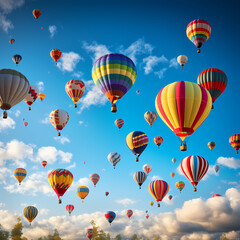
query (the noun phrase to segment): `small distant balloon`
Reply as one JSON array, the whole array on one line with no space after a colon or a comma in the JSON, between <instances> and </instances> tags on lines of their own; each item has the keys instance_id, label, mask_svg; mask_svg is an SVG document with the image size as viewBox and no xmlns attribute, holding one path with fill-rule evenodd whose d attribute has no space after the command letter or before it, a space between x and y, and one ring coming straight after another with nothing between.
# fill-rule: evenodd
<instances>
[{"instance_id":1,"label":"small distant balloon","mask_svg":"<svg viewBox=\"0 0 240 240\"><path fill-rule=\"evenodd\" d=\"M159 136L157 136L154 138L154 142L158 147L159 149L159 147L162 143L163 142L163 138Z\"/></svg>"},{"instance_id":2,"label":"small distant balloon","mask_svg":"<svg viewBox=\"0 0 240 240\"><path fill-rule=\"evenodd\" d=\"M108 196L109 194L109 192L105 192L105 196Z\"/></svg>"},{"instance_id":3,"label":"small distant balloon","mask_svg":"<svg viewBox=\"0 0 240 240\"><path fill-rule=\"evenodd\" d=\"M145 164L143 167L144 172L148 175L148 173L150 173L152 169L152 166L149 164Z\"/></svg>"},{"instance_id":4,"label":"small distant balloon","mask_svg":"<svg viewBox=\"0 0 240 240\"><path fill-rule=\"evenodd\" d=\"M216 165L215 164L214 169L216 173L220 170L220 166L218 165Z\"/></svg>"},{"instance_id":5,"label":"small distant balloon","mask_svg":"<svg viewBox=\"0 0 240 240\"><path fill-rule=\"evenodd\" d=\"M175 183L176 188L181 192L185 186L185 183L183 181L179 181Z\"/></svg>"},{"instance_id":6,"label":"small distant balloon","mask_svg":"<svg viewBox=\"0 0 240 240\"><path fill-rule=\"evenodd\" d=\"M28 126L28 122L25 122L23 123L25 127Z\"/></svg>"},{"instance_id":7,"label":"small distant balloon","mask_svg":"<svg viewBox=\"0 0 240 240\"><path fill-rule=\"evenodd\" d=\"M151 200L150 205L153 206L154 204L153 200L152 202Z\"/></svg>"},{"instance_id":8,"label":"small distant balloon","mask_svg":"<svg viewBox=\"0 0 240 240\"><path fill-rule=\"evenodd\" d=\"M74 206L70 204L66 205L66 210L69 214L70 217L73 210L74 210Z\"/></svg>"},{"instance_id":9,"label":"small distant balloon","mask_svg":"<svg viewBox=\"0 0 240 240\"><path fill-rule=\"evenodd\" d=\"M168 198L170 201L172 199L172 195L169 195Z\"/></svg>"},{"instance_id":10,"label":"small distant balloon","mask_svg":"<svg viewBox=\"0 0 240 240\"><path fill-rule=\"evenodd\" d=\"M62 54L62 53L59 49L55 48L56 49L51 50L50 55L55 62L56 66L57 65L57 61L61 58Z\"/></svg>"},{"instance_id":11,"label":"small distant balloon","mask_svg":"<svg viewBox=\"0 0 240 240\"><path fill-rule=\"evenodd\" d=\"M17 66L19 64L22 59L21 55L16 54L16 55L13 56L12 59L16 64Z\"/></svg>"},{"instance_id":12,"label":"small distant balloon","mask_svg":"<svg viewBox=\"0 0 240 240\"><path fill-rule=\"evenodd\" d=\"M43 93L39 93L38 97L42 102L45 98L45 94Z\"/></svg>"},{"instance_id":13,"label":"small distant balloon","mask_svg":"<svg viewBox=\"0 0 240 240\"><path fill-rule=\"evenodd\" d=\"M178 160L175 158L173 158L172 161L174 163Z\"/></svg>"},{"instance_id":14,"label":"small distant balloon","mask_svg":"<svg viewBox=\"0 0 240 240\"><path fill-rule=\"evenodd\" d=\"M211 152L212 150L215 146L215 142L212 141L208 143L208 147L210 148Z\"/></svg>"},{"instance_id":15,"label":"small distant balloon","mask_svg":"<svg viewBox=\"0 0 240 240\"><path fill-rule=\"evenodd\" d=\"M183 70L183 66L187 63L188 59L187 56L183 55L181 55L177 57L177 60L180 65L182 68Z\"/></svg>"},{"instance_id":16,"label":"small distant balloon","mask_svg":"<svg viewBox=\"0 0 240 240\"><path fill-rule=\"evenodd\" d=\"M46 164L47 166L47 161L42 161L41 163L44 168L45 168Z\"/></svg>"},{"instance_id":17,"label":"small distant balloon","mask_svg":"<svg viewBox=\"0 0 240 240\"><path fill-rule=\"evenodd\" d=\"M37 20L41 15L41 11L38 9L34 9L32 13L33 15L36 19Z\"/></svg>"},{"instance_id":18,"label":"small distant balloon","mask_svg":"<svg viewBox=\"0 0 240 240\"><path fill-rule=\"evenodd\" d=\"M95 173L96 174L91 174L90 177L90 179L94 185L95 188L96 186L96 185L98 182L100 178L100 176L99 175Z\"/></svg>"},{"instance_id":19,"label":"small distant balloon","mask_svg":"<svg viewBox=\"0 0 240 240\"><path fill-rule=\"evenodd\" d=\"M16 41L12 38L9 40L10 44L12 44Z\"/></svg>"},{"instance_id":20,"label":"small distant balloon","mask_svg":"<svg viewBox=\"0 0 240 240\"><path fill-rule=\"evenodd\" d=\"M133 177L136 182L139 186L139 189L141 189L141 185L144 183L147 178L147 174L144 172L139 171L135 173L134 173Z\"/></svg>"},{"instance_id":21,"label":"small distant balloon","mask_svg":"<svg viewBox=\"0 0 240 240\"><path fill-rule=\"evenodd\" d=\"M156 120L157 118L157 113L153 111L147 111L144 115L145 120L147 121L150 126L151 128L153 124Z\"/></svg>"},{"instance_id":22,"label":"small distant balloon","mask_svg":"<svg viewBox=\"0 0 240 240\"><path fill-rule=\"evenodd\" d=\"M109 162L113 165L114 169L115 169L116 164L121 160L121 157L119 153L115 152L110 152L112 153L109 153L108 157L107 157Z\"/></svg>"},{"instance_id":23,"label":"small distant balloon","mask_svg":"<svg viewBox=\"0 0 240 240\"><path fill-rule=\"evenodd\" d=\"M130 219L133 214L133 211L129 209L129 210L126 211L126 214L129 219Z\"/></svg>"},{"instance_id":24,"label":"small distant balloon","mask_svg":"<svg viewBox=\"0 0 240 240\"><path fill-rule=\"evenodd\" d=\"M140 90L137 90L136 93L139 94L140 92Z\"/></svg>"},{"instance_id":25,"label":"small distant balloon","mask_svg":"<svg viewBox=\"0 0 240 240\"><path fill-rule=\"evenodd\" d=\"M118 127L119 131L120 131L120 130L124 124L124 120L120 118L115 120L115 125Z\"/></svg>"},{"instance_id":26,"label":"small distant balloon","mask_svg":"<svg viewBox=\"0 0 240 240\"><path fill-rule=\"evenodd\" d=\"M108 211L105 215L106 220L110 223L110 226L111 224L115 218L116 216L115 212L111 211Z\"/></svg>"},{"instance_id":27,"label":"small distant balloon","mask_svg":"<svg viewBox=\"0 0 240 240\"><path fill-rule=\"evenodd\" d=\"M172 171L170 175L172 176L170 177L172 177L176 176L175 175L174 171L173 173Z\"/></svg>"},{"instance_id":28,"label":"small distant balloon","mask_svg":"<svg viewBox=\"0 0 240 240\"><path fill-rule=\"evenodd\" d=\"M23 209L23 214L24 216L28 221L31 226L32 221L34 220L38 213L38 211L36 207L32 206L28 206Z\"/></svg>"}]
</instances>

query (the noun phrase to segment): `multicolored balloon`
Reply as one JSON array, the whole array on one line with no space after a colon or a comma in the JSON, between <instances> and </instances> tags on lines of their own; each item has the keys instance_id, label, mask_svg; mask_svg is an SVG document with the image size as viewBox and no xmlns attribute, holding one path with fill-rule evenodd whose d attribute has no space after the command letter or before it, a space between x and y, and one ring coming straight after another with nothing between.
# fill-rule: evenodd
<instances>
[{"instance_id":1,"label":"multicolored balloon","mask_svg":"<svg viewBox=\"0 0 240 240\"><path fill-rule=\"evenodd\" d=\"M179 181L175 183L176 188L181 192L185 186L185 183L183 181Z\"/></svg>"},{"instance_id":2,"label":"multicolored balloon","mask_svg":"<svg viewBox=\"0 0 240 240\"><path fill-rule=\"evenodd\" d=\"M176 176L175 175L174 171L173 173L172 171L170 175L172 176L170 177L172 177Z\"/></svg>"},{"instance_id":3,"label":"multicolored balloon","mask_svg":"<svg viewBox=\"0 0 240 240\"><path fill-rule=\"evenodd\" d=\"M177 62L179 63L183 70L183 66L187 63L188 60L188 57L184 55L181 55L177 57Z\"/></svg>"},{"instance_id":4,"label":"multicolored balloon","mask_svg":"<svg viewBox=\"0 0 240 240\"><path fill-rule=\"evenodd\" d=\"M86 186L80 186L78 187L77 188L77 192L76 192L78 196L78 197L82 199L82 203L84 198L85 199L88 195L89 193L89 188Z\"/></svg>"},{"instance_id":5,"label":"multicolored balloon","mask_svg":"<svg viewBox=\"0 0 240 240\"><path fill-rule=\"evenodd\" d=\"M115 120L115 125L118 127L119 131L120 131L120 130L124 124L124 120L120 118Z\"/></svg>"},{"instance_id":6,"label":"multicolored balloon","mask_svg":"<svg viewBox=\"0 0 240 240\"><path fill-rule=\"evenodd\" d=\"M121 54L106 54L97 60L94 64L92 71L92 76L93 80L97 87L99 87L103 93L108 98L112 105L111 112L117 112L116 102L124 96L127 92L133 85L135 81L137 76L136 69L135 65L131 59Z\"/></svg>"},{"instance_id":7,"label":"multicolored balloon","mask_svg":"<svg viewBox=\"0 0 240 240\"><path fill-rule=\"evenodd\" d=\"M162 143L163 142L163 138L159 136L157 136L154 138L154 142L158 147L159 149L159 147Z\"/></svg>"},{"instance_id":8,"label":"multicolored balloon","mask_svg":"<svg viewBox=\"0 0 240 240\"><path fill-rule=\"evenodd\" d=\"M16 178L19 183L20 186L21 184L21 183L25 178L27 174L27 171L23 168L16 168L13 173L15 178Z\"/></svg>"},{"instance_id":9,"label":"multicolored balloon","mask_svg":"<svg viewBox=\"0 0 240 240\"><path fill-rule=\"evenodd\" d=\"M66 85L65 84L65 89L68 95L72 100L74 103L74 107L77 108L77 103L83 95L86 90L86 87L83 81L75 79L71 79L73 80L68 81Z\"/></svg>"},{"instance_id":10,"label":"multicolored balloon","mask_svg":"<svg viewBox=\"0 0 240 240\"><path fill-rule=\"evenodd\" d=\"M235 134L233 135L229 138L229 142L232 147L236 150L236 151L238 155L238 151L240 147L240 134Z\"/></svg>"},{"instance_id":11,"label":"multicolored balloon","mask_svg":"<svg viewBox=\"0 0 240 240\"><path fill-rule=\"evenodd\" d=\"M217 197L222 197L222 195L218 194L214 194L211 196L212 198Z\"/></svg>"},{"instance_id":12,"label":"multicolored balloon","mask_svg":"<svg viewBox=\"0 0 240 240\"><path fill-rule=\"evenodd\" d=\"M39 93L38 97L42 102L45 98L45 94L43 93Z\"/></svg>"},{"instance_id":13,"label":"multicolored balloon","mask_svg":"<svg viewBox=\"0 0 240 240\"><path fill-rule=\"evenodd\" d=\"M127 145L132 152L133 154L137 156L136 158L136 162L138 162L140 156L147 146L148 144L148 136L144 133L140 131L134 131L127 135L126 141Z\"/></svg>"},{"instance_id":14,"label":"multicolored balloon","mask_svg":"<svg viewBox=\"0 0 240 240\"><path fill-rule=\"evenodd\" d=\"M133 214L133 211L129 209L129 210L126 211L126 214L129 219L130 219Z\"/></svg>"},{"instance_id":15,"label":"multicolored balloon","mask_svg":"<svg viewBox=\"0 0 240 240\"><path fill-rule=\"evenodd\" d=\"M152 111L147 111L144 115L145 120L147 121L150 126L151 128L152 126L152 124L156 121L157 117L157 116L156 112Z\"/></svg>"},{"instance_id":16,"label":"multicolored balloon","mask_svg":"<svg viewBox=\"0 0 240 240\"><path fill-rule=\"evenodd\" d=\"M208 143L208 147L210 148L211 152L212 150L215 146L215 142L212 141Z\"/></svg>"},{"instance_id":17,"label":"multicolored balloon","mask_svg":"<svg viewBox=\"0 0 240 240\"><path fill-rule=\"evenodd\" d=\"M29 89L28 94L26 96L24 100L25 101L28 106L29 104L29 110L31 110L31 105L35 102L38 97L39 91L38 87L37 87L33 85L31 85Z\"/></svg>"},{"instance_id":18,"label":"multicolored balloon","mask_svg":"<svg viewBox=\"0 0 240 240\"><path fill-rule=\"evenodd\" d=\"M109 153L108 157L107 157L109 162L114 166L114 170L116 165L121 159L121 157L119 153L115 152L110 152L112 153Z\"/></svg>"},{"instance_id":19,"label":"multicolored balloon","mask_svg":"<svg viewBox=\"0 0 240 240\"><path fill-rule=\"evenodd\" d=\"M50 55L55 62L56 66L57 65L57 61L61 58L62 54L62 53L59 49L55 48L56 49L51 50Z\"/></svg>"},{"instance_id":20,"label":"multicolored balloon","mask_svg":"<svg viewBox=\"0 0 240 240\"><path fill-rule=\"evenodd\" d=\"M105 192L105 196L108 196L109 194L109 192Z\"/></svg>"},{"instance_id":21,"label":"multicolored balloon","mask_svg":"<svg viewBox=\"0 0 240 240\"><path fill-rule=\"evenodd\" d=\"M59 200L59 204L61 204L62 203L61 198L65 193L71 185L73 181L73 177L72 173L68 170L64 169L54 169L56 170L52 170L48 175L48 179L49 183L57 195Z\"/></svg>"},{"instance_id":22,"label":"multicolored balloon","mask_svg":"<svg viewBox=\"0 0 240 240\"><path fill-rule=\"evenodd\" d=\"M216 173L220 170L220 166L218 165L216 165L215 164L214 169Z\"/></svg>"},{"instance_id":23,"label":"multicolored balloon","mask_svg":"<svg viewBox=\"0 0 240 240\"><path fill-rule=\"evenodd\" d=\"M209 166L209 164L207 160L202 157L194 155L184 158L181 162L180 167L180 168L182 172L191 183L193 185L194 189L194 191L197 191L196 187L201 179L202 179L208 170Z\"/></svg>"},{"instance_id":24,"label":"multicolored balloon","mask_svg":"<svg viewBox=\"0 0 240 240\"><path fill-rule=\"evenodd\" d=\"M69 204L67 205L66 206L66 210L69 214L70 217L71 215L71 214L74 209L74 205Z\"/></svg>"},{"instance_id":25,"label":"multicolored balloon","mask_svg":"<svg viewBox=\"0 0 240 240\"><path fill-rule=\"evenodd\" d=\"M211 28L210 24L206 21L204 20L198 19L189 23L186 30L186 34L190 41L192 41L198 49L197 52L200 53L200 49L206 40L207 41L210 36L211 32Z\"/></svg>"},{"instance_id":26,"label":"multicolored balloon","mask_svg":"<svg viewBox=\"0 0 240 240\"><path fill-rule=\"evenodd\" d=\"M197 79L197 83L203 87L208 90L212 98L212 102L214 103L219 96L223 93L227 85L228 81L226 74L221 70L214 68L210 68L205 70L200 73ZM212 107L213 109L213 104Z\"/></svg>"},{"instance_id":27,"label":"multicolored balloon","mask_svg":"<svg viewBox=\"0 0 240 240\"><path fill-rule=\"evenodd\" d=\"M174 163L178 160L175 158L173 158L172 161Z\"/></svg>"},{"instance_id":28,"label":"multicolored balloon","mask_svg":"<svg viewBox=\"0 0 240 240\"><path fill-rule=\"evenodd\" d=\"M35 219L38 213L38 211L36 207L32 206L28 206L23 209L23 214L26 219L27 219L30 224L30 227L32 222L34 219Z\"/></svg>"},{"instance_id":29,"label":"multicolored balloon","mask_svg":"<svg viewBox=\"0 0 240 240\"><path fill-rule=\"evenodd\" d=\"M138 94L140 94L140 91L138 90L135 92Z\"/></svg>"},{"instance_id":30,"label":"multicolored balloon","mask_svg":"<svg viewBox=\"0 0 240 240\"><path fill-rule=\"evenodd\" d=\"M152 201L150 201L150 205L153 206L154 204L154 202Z\"/></svg>"},{"instance_id":31,"label":"multicolored balloon","mask_svg":"<svg viewBox=\"0 0 240 240\"><path fill-rule=\"evenodd\" d=\"M152 169L152 166L149 164L145 164L143 167L144 172L148 175L148 173L150 173Z\"/></svg>"},{"instance_id":32,"label":"multicolored balloon","mask_svg":"<svg viewBox=\"0 0 240 240\"><path fill-rule=\"evenodd\" d=\"M110 226L111 224L115 218L116 216L115 212L111 211L108 211L105 215L106 220L110 223Z\"/></svg>"},{"instance_id":33,"label":"multicolored balloon","mask_svg":"<svg viewBox=\"0 0 240 240\"><path fill-rule=\"evenodd\" d=\"M58 136L62 136L61 135L60 131L65 127L68 122L69 118L69 114L64 110L60 109L55 109L57 110L52 111L49 116L50 120L51 123L58 132Z\"/></svg>"},{"instance_id":34,"label":"multicolored balloon","mask_svg":"<svg viewBox=\"0 0 240 240\"><path fill-rule=\"evenodd\" d=\"M147 178L147 174L144 172L139 171L135 173L134 173L133 177L136 182L139 186L139 189L141 189L141 185L144 183Z\"/></svg>"},{"instance_id":35,"label":"multicolored balloon","mask_svg":"<svg viewBox=\"0 0 240 240\"><path fill-rule=\"evenodd\" d=\"M92 228L88 228L86 231L86 235L89 239L90 240L92 239L93 235L93 229Z\"/></svg>"},{"instance_id":36,"label":"multicolored balloon","mask_svg":"<svg viewBox=\"0 0 240 240\"><path fill-rule=\"evenodd\" d=\"M12 59L16 64L17 66L19 64L22 59L22 56L18 54L17 54L13 56Z\"/></svg>"},{"instance_id":37,"label":"multicolored balloon","mask_svg":"<svg viewBox=\"0 0 240 240\"><path fill-rule=\"evenodd\" d=\"M162 201L163 199L167 194L169 190L169 186L168 183L162 180L157 180L150 182L150 183L148 187L149 191L152 196L157 202L158 203L157 206L160 207L160 205L159 201Z\"/></svg>"},{"instance_id":38,"label":"multicolored balloon","mask_svg":"<svg viewBox=\"0 0 240 240\"><path fill-rule=\"evenodd\" d=\"M46 164L47 166L47 161L42 161L41 163L44 168L45 168Z\"/></svg>"},{"instance_id":39,"label":"multicolored balloon","mask_svg":"<svg viewBox=\"0 0 240 240\"><path fill-rule=\"evenodd\" d=\"M170 201L172 199L172 195L169 195L168 198Z\"/></svg>"},{"instance_id":40,"label":"multicolored balloon","mask_svg":"<svg viewBox=\"0 0 240 240\"><path fill-rule=\"evenodd\" d=\"M93 182L94 186L95 188L96 186L96 185L98 182L100 178L100 176L99 175L95 173L96 174L91 174L90 176L90 180Z\"/></svg>"},{"instance_id":41,"label":"multicolored balloon","mask_svg":"<svg viewBox=\"0 0 240 240\"><path fill-rule=\"evenodd\" d=\"M12 45L15 41L12 37L9 41L11 45Z\"/></svg>"},{"instance_id":42,"label":"multicolored balloon","mask_svg":"<svg viewBox=\"0 0 240 240\"><path fill-rule=\"evenodd\" d=\"M41 15L41 11L38 9L34 9L32 13L33 15L36 19L37 20Z\"/></svg>"}]
</instances>

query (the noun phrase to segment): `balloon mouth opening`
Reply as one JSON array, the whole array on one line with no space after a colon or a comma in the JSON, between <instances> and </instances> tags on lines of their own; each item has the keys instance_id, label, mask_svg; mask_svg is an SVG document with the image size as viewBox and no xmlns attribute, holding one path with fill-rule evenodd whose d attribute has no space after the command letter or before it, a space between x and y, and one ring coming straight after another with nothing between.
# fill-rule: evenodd
<instances>
[{"instance_id":1,"label":"balloon mouth opening","mask_svg":"<svg viewBox=\"0 0 240 240\"><path fill-rule=\"evenodd\" d=\"M6 103L4 103L1 105L1 109L4 110L9 110L11 107L11 105Z\"/></svg>"},{"instance_id":2,"label":"balloon mouth opening","mask_svg":"<svg viewBox=\"0 0 240 240\"><path fill-rule=\"evenodd\" d=\"M3 113L3 119L7 119L7 112L5 110Z\"/></svg>"},{"instance_id":3,"label":"balloon mouth opening","mask_svg":"<svg viewBox=\"0 0 240 240\"><path fill-rule=\"evenodd\" d=\"M114 113L117 112L117 108L116 104L112 104L111 111L112 112Z\"/></svg>"}]
</instances>

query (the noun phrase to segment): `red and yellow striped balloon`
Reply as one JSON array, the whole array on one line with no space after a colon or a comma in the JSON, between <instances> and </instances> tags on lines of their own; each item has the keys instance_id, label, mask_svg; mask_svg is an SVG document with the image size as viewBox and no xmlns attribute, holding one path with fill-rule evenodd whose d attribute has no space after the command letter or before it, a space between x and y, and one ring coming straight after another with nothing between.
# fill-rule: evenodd
<instances>
[{"instance_id":1,"label":"red and yellow striped balloon","mask_svg":"<svg viewBox=\"0 0 240 240\"><path fill-rule=\"evenodd\" d=\"M55 62L56 66L57 65L57 61L61 58L62 54L62 53L59 49L55 48L56 49L51 50L50 55Z\"/></svg>"},{"instance_id":2,"label":"red and yellow striped balloon","mask_svg":"<svg viewBox=\"0 0 240 240\"><path fill-rule=\"evenodd\" d=\"M238 155L238 151L240 147L240 134L235 134L233 135L229 138L229 142L232 147L236 150L236 151Z\"/></svg>"},{"instance_id":3,"label":"red and yellow striped balloon","mask_svg":"<svg viewBox=\"0 0 240 240\"><path fill-rule=\"evenodd\" d=\"M163 142L163 138L159 136L157 136L154 138L154 142L158 147L159 149L159 147L162 143Z\"/></svg>"},{"instance_id":4,"label":"red and yellow striped balloon","mask_svg":"<svg viewBox=\"0 0 240 240\"><path fill-rule=\"evenodd\" d=\"M90 176L90 180L93 182L94 186L95 188L96 186L96 185L98 182L100 178L100 176L99 175L95 173L96 174L91 174Z\"/></svg>"}]
</instances>

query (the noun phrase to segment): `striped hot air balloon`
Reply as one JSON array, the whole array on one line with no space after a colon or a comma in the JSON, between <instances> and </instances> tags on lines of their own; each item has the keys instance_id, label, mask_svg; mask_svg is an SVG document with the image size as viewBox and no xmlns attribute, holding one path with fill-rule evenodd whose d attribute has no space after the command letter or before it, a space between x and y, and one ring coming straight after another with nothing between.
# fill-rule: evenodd
<instances>
[{"instance_id":1,"label":"striped hot air balloon","mask_svg":"<svg viewBox=\"0 0 240 240\"><path fill-rule=\"evenodd\" d=\"M144 133L140 131L134 131L127 135L126 141L127 145L132 152L133 154L137 156L136 158L136 162L138 162L140 156L147 146L148 144L148 136Z\"/></svg>"},{"instance_id":2,"label":"striped hot air balloon","mask_svg":"<svg viewBox=\"0 0 240 240\"><path fill-rule=\"evenodd\" d=\"M45 168L46 164L47 166L47 161L42 161L41 163L44 168Z\"/></svg>"},{"instance_id":3,"label":"striped hot air balloon","mask_svg":"<svg viewBox=\"0 0 240 240\"><path fill-rule=\"evenodd\" d=\"M77 188L77 192L75 193L79 196L78 197L82 199L82 203L84 198L85 199L89 193L89 188L86 186L80 186L78 187Z\"/></svg>"},{"instance_id":4,"label":"striped hot air balloon","mask_svg":"<svg viewBox=\"0 0 240 240\"><path fill-rule=\"evenodd\" d=\"M92 239L93 235L93 228L88 228L86 231L86 235L89 239L90 240Z\"/></svg>"},{"instance_id":5,"label":"striped hot air balloon","mask_svg":"<svg viewBox=\"0 0 240 240\"><path fill-rule=\"evenodd\" d=\"M150 126L151 128L152 126L152 124L156 121L157 117L157 113L153 111L147 111L144 115L145 120L147 121Z\"/></svg>"},{"instance_id":6,"label":"striped hot air balloon","mask_svg":"<svg viewBox=\"0 0 240 240\"><path fill-rule=\"evenodd\" d=\"M18 54L17 54L13 56L12 59L14 62L14 64L15 62L17 66L18 65L22 59L22 56Z\"/></svg>"},{"instance_id":7,"label":"striped hot air balloon","mask_svg":"<svg viewBox=\"0 0 240 240\"><path fill-rule=\"evenodd\" d=\"M210 148L211 152L212 150L215 146L215 142L212 141L208 143L208 147Z\"/></svg>"},{"instance_id":8,"label":"striped hot air balloon","mask_svg":"<svg viewBox=\"0 0 240 240\"><path fill-rule=\"evenodd\" d=\"M159 136L157 136L154 138L154 142L158 147L159 149L159 147L162 143L163 142L163 138Z\"/></svg>"},{"instance_id":9,"label":"striped hot air balloon","mask_svg":"<svg viewBox=\"0 0 240 240\"><path fill-rule=\"evenodd\" d=\"M185 186L185 183L183 181L179 181L175 183L176 188L181 192Z\"/></svg>"},{"instance_id":10,"label":"striped hot air balloon","mask_svg":"<svg viewBox=\"0 0 240 240\"><path fill-rule=\"evenodd\" d=\"M74 209L74 205L69 204L67 205L66 206L66 210L69 214L70 217L71 215L71 214Z\"/></svg>"},{"instance_id":11,"label":"striped hot air balloon","mask_svg":"<svg viewBox=\"0 0 240 240\"><path fill-rule=\"evenodd\" d=\"M57 61L61 58L62 54L62 53L59 49L55 48L56 49L51 50L50 55L55 62L56 66L57 65Z\"/></svg>"},{"instance_id":12,"label":"striped hot air balloon","mask_svg":"<svg viewBox=\"0 0 240 240\"><path fill-rule=\"evenodd\" d=\"M109 162L114 166L114 170L116 165L121 159L121 157L119 153L115 152L110 152L112 153L109 153L108 157L107 157Z\"/></svg>"},{"instance_id":13,"label":"striped hot air balloon","mask_svg":"<svg viewBox=\"0 0 240 240\"><path fill-rule=\"evenodd\" d=\"M148 175L148 173L150 173L152 169L152 166L149 164L145 164L143 167L144 172Z\"/></svg>"},{"instance_id":14,"label":"striped hot air balloon","mask_svg":"<svg viewBox=\"0 0 240 240\"><path fill-rule=\"evenodd\" d=\"M198 49L198 51L196 52L200 53L200 49L206 40L207 41L210 36L211 32L211 28L210 24L206 21L204 20L198 19L189 23L186 30L186 34L189 40L193 42Z\"/></svg>"},{"instance_id":15,"label":"striped hot air balloon","mask_svg":"<svg viewBox=\"0 0 240 240\"><path fill-rule=\"evenodd\" d=\"M32 206L28 206L23 209L23 214L26 219L27 219L31 226L32 221L36 218L36 217L38 213L38 211L36 207Z\"/></svg>"},{"instance_id":16,"label":"striped hot air balloon","mask_svg":"<svg viewBox=\"0 0 240 240\"><path fill-rule=\"evenodd\" d=\"M229 142L232 147L236 150L236 151L238 155L238 151L240 147L240 134L235 134L233 135L229 138Z\"/></svg>"},{"instance_id":17,"label":"striped hot air balloon","mask_svg":"<svg viewBox=\"0 0 240 240\"><path fill-rule=\"evenodd\" d=\"M42 102L45 98L45 94L43 93L39 93L38 97Z\"/></svg>"},{"instance_id":18,"label":"striped hot air balloon","mask_svg":"<svg viewBox=\"0 0 240 240\"><path fill-rule=\"evenodd\" d=\"M116 112L117 110L115 103L124 96L127 92L133 85L137 77L135 65L131 59L121 54L106 54L97 60L94 64L92 71L92 76L93 80L97 87L99 87L103 93L108 98L112 105L111 112Z\"/></svg>"},{"instance_id":19,"label":"striped hot air balloon","mask_svg":"<svg viewBox=\"0 0 240 240\"><path fill-rule=\"evenodd\" d=\"M133 214L133 211L129 209L129 210L126 211L126 214L129 219L130 219Z\"/></svg>"},{"instance_id":20,"label":"striped hot air balloon","mask_svg":"<svg viewBox=\"0 0 240 240\"><path fill-rule=\"evenodd\" d=\"M147 178L147 174L145 172L139 171L135 173L134 173L133 177L137 184L139 185L139 189L141 189L141 185L144 183Z\"/></svg>"},{"instance_id":21,"label":"striped hot air balloon","mask_svg":"<svg viewBox=\"0 0 240 240\"><path fill-rule=\"evenodd\" d=\"M106 220L110 223L110 226L111 224L116 217L116 216L115 212L111 211L108 211L105 215Z\"/></svg>"},{"instance_id":22,"label":"striped hot air balloon","mask_svg":"<svg viewBox=\"0 0 240 240\"><path fill-rule=\"evenodd\" d=\"M194 155L184 158L181 162L180 167L180 168L182 172L191 183L193 185L194 189L194 191L197 191L196 187L201 179L202 179L208 170L209 164L207 160L202 157Z\"/></svg>"},{"instance_id":23,"label":"striped hot air balloon","mask_svg":"<svg viewBox=\"0 0 240 240\"><path fill-rule=\"evenodd\" d=\"M100 176L99 175L95 173L96 174L91 174L90 176L90 180L93 182L94 186L95 188L96 186L96 185L98 182L100 178Z\"/></svg>"},{"instance_id":24,"label":"striped hot air balloon","mask_svg":"<svg viewBox=\"0 0 240 240\"><path fill-rule=\"evenodd\" d=\"M115 120L115 125L118 127L119 131L120 131L120 130L124 124L124 120L120 118Z\"/></svg>"},{"instance_id":25,"label":"striped hot air balloon","mask_svg":"<svg viewBox=\"0 0 240 240\"><path fill-rule=\"evenodd\" d=\"M31 110L31 105L35 102L38 97L39 91L38 87L37 87L33 85L31 85L29 89L28 93L24 100L25 101L28 106L29 104L29 110Z\"/></svg>"},{"instance_id":26,"label":"striped hot air balloon","mask_svg":"<svg viewBox=\"0 0 240 240\"><path fill-rule=\"evenodd\" d=\"M23 168L16 168L13 173L15 178L16 178L19 183L20 186L21 184L21 183L25 178L27 174L27 171Z\"/></svg>"}]
</instances>

